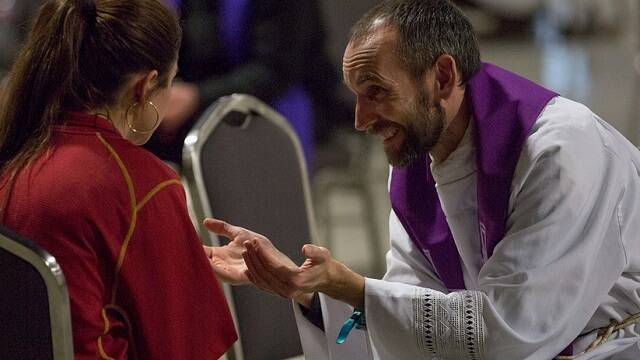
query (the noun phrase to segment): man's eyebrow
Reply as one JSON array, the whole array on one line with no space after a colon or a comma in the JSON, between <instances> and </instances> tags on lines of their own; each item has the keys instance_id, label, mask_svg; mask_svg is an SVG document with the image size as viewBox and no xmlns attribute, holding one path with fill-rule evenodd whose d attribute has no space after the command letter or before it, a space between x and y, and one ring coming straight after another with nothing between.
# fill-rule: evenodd
<instances>
[{"instance_id":1,"label":"man's eyebrow","mask_svg":"<svg viewBox=\"0 0 640 360\"><path fill-rule=\"evenodd\" d=\"M375 74L371 72L367 71L365 71L358 75L355 82L356 86L359 86L368 81L380 81L380 77Z\"/></svg>"}]
</instances>

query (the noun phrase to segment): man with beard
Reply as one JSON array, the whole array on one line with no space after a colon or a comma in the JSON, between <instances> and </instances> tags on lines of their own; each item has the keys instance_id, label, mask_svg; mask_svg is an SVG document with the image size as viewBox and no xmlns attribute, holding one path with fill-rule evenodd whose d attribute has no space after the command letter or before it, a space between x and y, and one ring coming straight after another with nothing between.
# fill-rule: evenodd
<instances>
[{"instance_id":1,"label":"man with beard","mask_svg":"<svg viewBox=\"0 0 640 360\"><path fill-rule=\"evenodd\" d=\"M499 67L480 63L477 42L467 19L446 0L391 0L376 6L355 25L343 59L344 80L357 97L355 128L380 136L392 168L389 185L392 208L390 219L391 248L387 256L388 269L382 281L363 277L331 257L328 249L306 244L302 250L307 259L300 267L292 263L263 236L212 218L204 222L211 231L232 239L228 246L206 249L215 272L232 283L250 283L294 301L307 358L356 359L482 359L572 359L640 359L639 335L640 299L640 153L624 137L586 108ZM344 341L354 325L367 331L355 331Z\"/></svg>"}]
</instances>

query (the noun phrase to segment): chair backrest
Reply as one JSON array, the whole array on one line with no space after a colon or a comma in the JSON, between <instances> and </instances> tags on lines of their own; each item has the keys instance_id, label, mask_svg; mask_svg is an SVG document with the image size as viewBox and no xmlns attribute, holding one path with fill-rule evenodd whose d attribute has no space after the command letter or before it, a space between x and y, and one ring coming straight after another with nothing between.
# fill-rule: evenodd
<instances>
[{"instance_id":1,"label":"chair backrest","mask_svg":"<svg viewBox=\"0 0 640 360\"><path fill-rule=\"evenodd\" d=\"M21 359L74 359L68 293L62 271L54 257L31 241L20 236L5 228L0 228L0 359L6 360Z\"/></svg>"},{"instance_id":2,"label":"chair backrest","mask_svg":"<svg viewBox=\"0 0 640 360\"><path fill-rule=\"evenodd\" d=\"M235 94L220 99L209 108L186 138L183 154L183 173L187 181L193 209L199 223L204 217L212 216L266 235L280 250L300 265L303 260L301 249L303 244L315 242L315 232L306 167L300 144L293 131L285 119L265 104L251 96ZM228 356L235 359L284 359L303 354L290 301L260 291L250 286L224 287L233 312L240 338ZM200 224L200 232L204 242L215 245L227 243L227 239L218 238L209 234Z\"/></svg>"}]
</instances>

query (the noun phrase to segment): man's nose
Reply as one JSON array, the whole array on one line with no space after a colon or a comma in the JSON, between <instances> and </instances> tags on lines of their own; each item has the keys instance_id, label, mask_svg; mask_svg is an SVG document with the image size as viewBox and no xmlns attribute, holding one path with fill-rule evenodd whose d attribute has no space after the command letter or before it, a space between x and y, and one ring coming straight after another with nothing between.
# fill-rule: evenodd
<instances>
[{"instance_id":1,"label":"man's nose","mask_svg":"<svg viewBox=\"0 0 640 360\"><path fill-rule=\"evenodd\" d=\"M370 126L374 119L373 113L374 114L372 106L365 101L357 100L355 108L355 120L354 125L357 130L362 131L366 131Z\"/></svg>"}]
</instances>

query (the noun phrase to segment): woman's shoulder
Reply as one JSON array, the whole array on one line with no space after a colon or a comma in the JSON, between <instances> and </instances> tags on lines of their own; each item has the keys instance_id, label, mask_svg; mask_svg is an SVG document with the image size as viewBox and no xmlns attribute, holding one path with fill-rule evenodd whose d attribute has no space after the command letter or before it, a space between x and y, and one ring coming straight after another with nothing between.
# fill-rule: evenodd
<instances>
[{"instance_id":1,"label":"woman's shoulder","mask_svg":"<svg viewBox=\"0 0 640 360\"><path fill-rule=\"evenodd\" d=\"M127 197L132 189L135 193L148 191L157 184L167 181L178 181L179 177L173 169L147 150L132 144L124 139L95 136L69 137L55 140L50 148L33 163L28 170L32 175L30 179L42 187L49 188L50 196L67 196L84 195L89 202L93 198L102 198L111 197L115 199L122 197Z\"/></svg>"},{"instance_id":2,"label":"woman's shoulder","mask_svg":"<svg viewBox=\"0 0 640 360\"><path fill-rule=\"evenodd\" d=\"M102 143L76 139L62 142L54 141L53 145L25 167L18 172L10 192L10 206L11 218L37 217L55 219L62 224L73 217L74 221L104 222L111 223L111 226L128 221L126 214L130 213L133 204L138 205L146 203L153 197L155 205L161 198L162 204L184 204L185 196L175 171L148 151L133 145L107 139L109 147Z\"/></svg>"}]
</instances>

